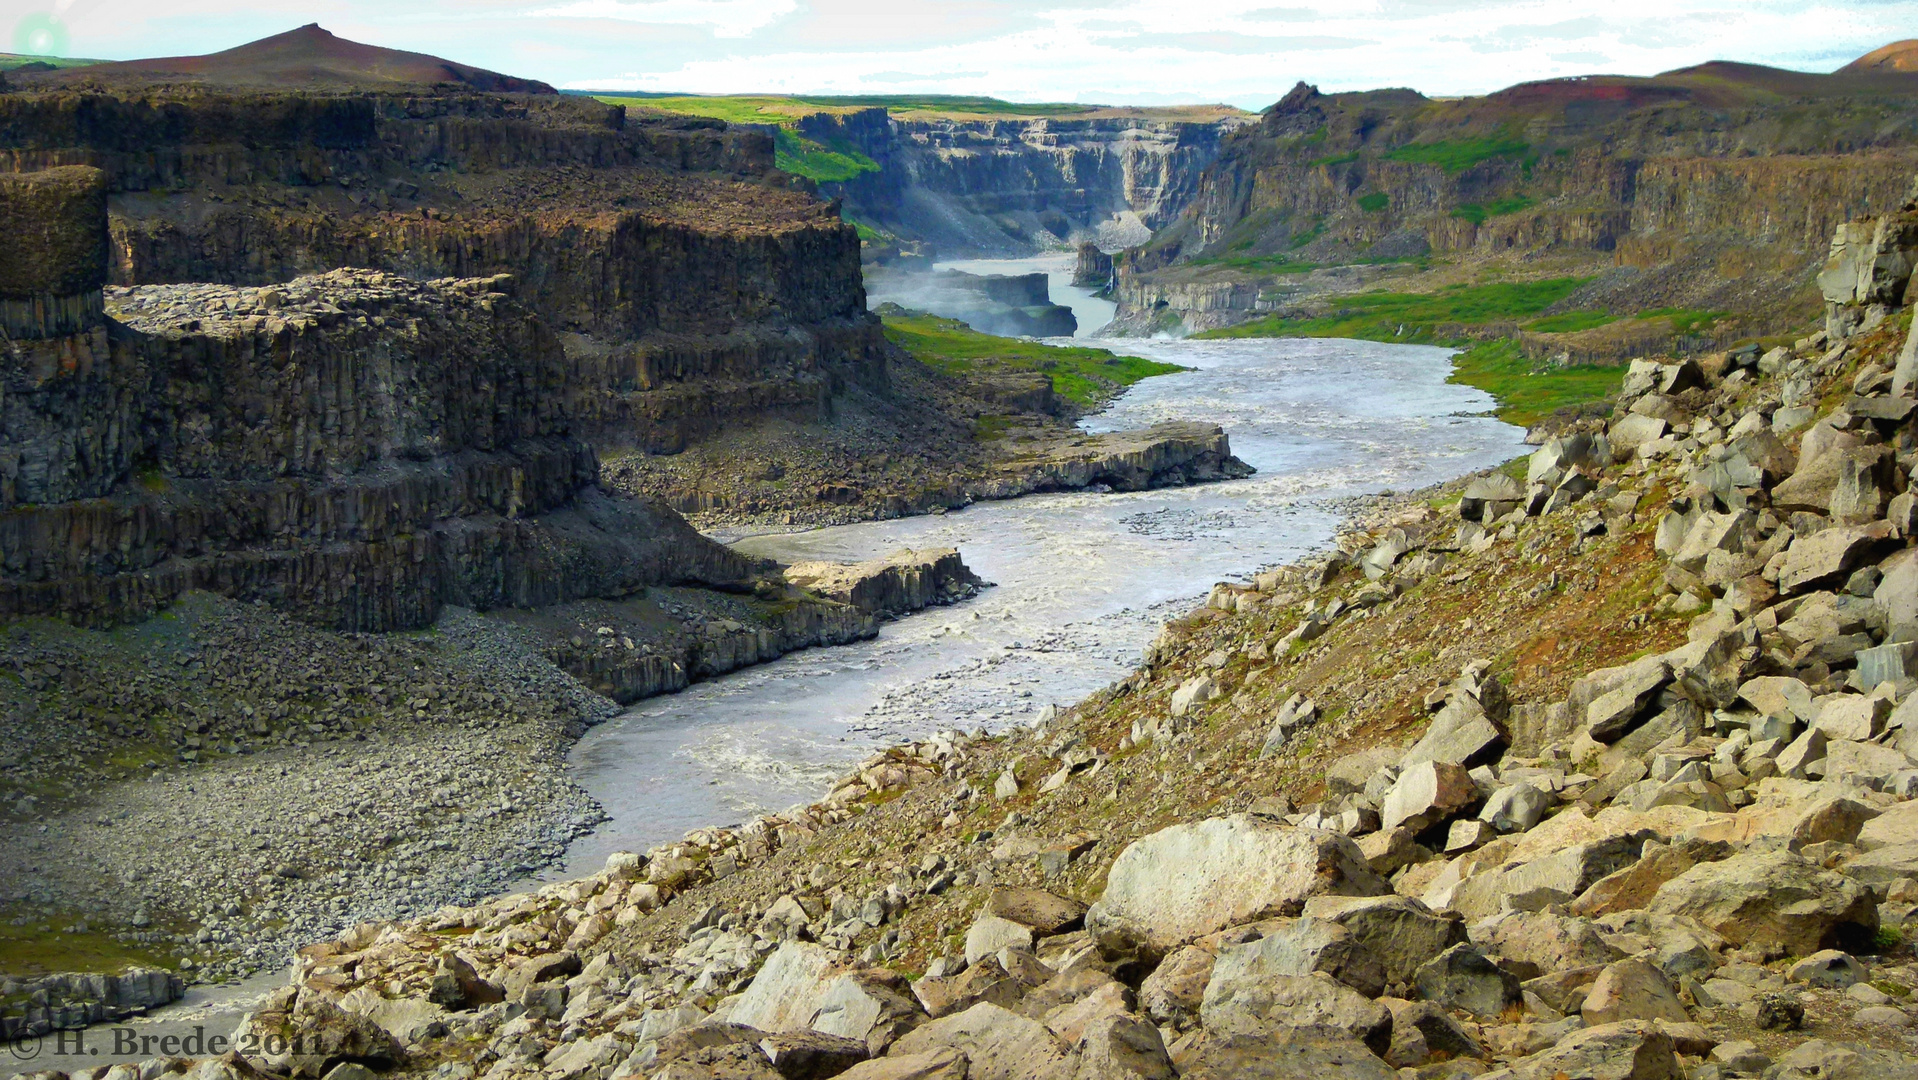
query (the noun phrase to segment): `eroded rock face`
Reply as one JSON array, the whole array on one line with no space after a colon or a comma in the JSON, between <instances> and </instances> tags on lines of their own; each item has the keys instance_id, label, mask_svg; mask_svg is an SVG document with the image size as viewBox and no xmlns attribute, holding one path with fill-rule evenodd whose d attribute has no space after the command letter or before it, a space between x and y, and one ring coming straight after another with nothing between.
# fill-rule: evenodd
<instances>
[{"instance_id":1,"label":"eroded rock face","mask_svg":"<svg viewBox=\"0 0 1918 1080\"><path fill-rule=\"evenodd\" d=\"M591 415L579 369L544 323L508 296L506 279L413 281L373 272L337 271L266 290L162 285L113 293L118 329L24 344L1 360L18 388L0 404L0 506L15 509L0 524L0 545L10 556L0 580L0 615L61 615L99 625L146 616L190 588L267 601L316 623L342 629L389 630L427 626L445 604L539 606L590 596L621 596L649 583L683 581L742 586L752 575L746 560L702 539L670 511L647 501L606 496L596 488L597 455L578 433Z\"/></svg>"}]
</instances>

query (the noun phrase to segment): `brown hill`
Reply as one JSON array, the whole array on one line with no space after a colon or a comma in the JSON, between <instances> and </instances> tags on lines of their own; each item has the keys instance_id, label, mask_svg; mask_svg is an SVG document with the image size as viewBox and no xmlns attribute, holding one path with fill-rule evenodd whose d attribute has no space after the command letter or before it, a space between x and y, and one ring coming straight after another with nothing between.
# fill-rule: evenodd
<instances>
[{"instance_id":1,"label":"brown hill","mask_svg":"<svg viewBox=\"0 0 1918 1080\"><path fill-rule=\"evenodd\" d=\"M1918 39L1907 39L1880 48L1839 69L1839 73L1918 72Z\"/></svg>"},{"instance_id":2,"label":"brown hill","mask_svg":"<svg viewBox=\"0 0 1918 1080\"><path fill-rule=\"evenodd\" d=\"M496 92L554 94L558 92L547 83L514 77L423 54L382 48L342 39L314 24L219 52L203 55L132 60L22 76L23 81L45 84L92 82L119 84L186 81L232 86L269 87L362 87L455 84L467 89Z\"/></svg>"}]
</instances>

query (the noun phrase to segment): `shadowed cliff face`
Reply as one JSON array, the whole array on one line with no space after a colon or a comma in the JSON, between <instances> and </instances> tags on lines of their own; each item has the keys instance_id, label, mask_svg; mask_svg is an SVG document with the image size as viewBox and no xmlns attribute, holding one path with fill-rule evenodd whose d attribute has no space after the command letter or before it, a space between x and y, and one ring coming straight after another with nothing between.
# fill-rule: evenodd
<instances>
[{"instance_id":1,"label":"shadowed cliff face","mask_svg":"<svg viewBox=\"0 0 1918 1080\"><path fill-rule=\"evenodd\" d=\"M1111 248L1143 242L1154 230L1172 221L1197 192L1201 173L1217 156L1223 136L1246 120L1183 121L1140 118L997 120L940 120L894 119L878 108L842 116L819 114L800 121L801 133L830 145L852 145L882 167L826 189L843 197L852 215L906 239L929 242L943 254L1023 255L1071 241L1099 240Z\"/></svg>"},{"instance_id":2,"label":"shadowed cliff face","mask_svg":"<svg viewBox=\"0 0 1918 1080\"><path fill-rule=\"evenodd\" d=\"M849 383L884 390L883 344L864 304L857 238L829 207L773 169L771 139L703 120L628 120L623 109L577 98L421 92L174 91L162 87L144 92L64 88L0 95L0 170L29 171L67 164L92 164L106 172L111 193L112 281L123 286L196 281L262 286L347 265L417 277L515 275L518 298L605 378L599 427L581 433L610 445L669 451L765 413L816 418Z\"/></svg>"},{"instance_id":3,"label":"shadowed cliff face","mask_svg":"<svg viewBox=\"0 0 1918 1080\"><path fill-rule=\"evenodd\" d=\"M1353 284L1308 274L1312 267L1546 257L1558 272L1599 278L1565 307L1631 310L1677 305L1756 314L1808 314L1817 307L1811 279L1835 227L1849 215L1886 209L1901 201L1918 154L1918 76L1892 71L1821 76L1735 64L1714 64L1647 79L1605 77L1527 84L1481 98L1434 102L1408 90L1324 95L1303 84L1226 143L1182 218L1120 263L1121 320L1136 323L1159 304L1204 315L1206 325L1226 325L1258 311L1312 311ZM1377 276L1370 271L1345 275L1362 283Z\"/></svg>"},{"instance_id":4,"label":"shadowed cliff face","mask_svg":"<svg viewBox=\"0 0 1918 1080\"><path fill-rule=\"evenodd\" d=\"M265 289L202 285L111 289L107 308L117 321L91 333L15 343L0 359L8 392L0 409L0 616L59 614L94 625L147 616L190 588L270 602L323 625L352 630L406 629L431 624L443 605L534 607L682 581L745 589L753 567L654 502L601 494L595 452L577 433L597 403L592 367L569 355L553 332L504 292L501 278L414 282L374 272L340 271Z\"/></svg>"}]
</instances>

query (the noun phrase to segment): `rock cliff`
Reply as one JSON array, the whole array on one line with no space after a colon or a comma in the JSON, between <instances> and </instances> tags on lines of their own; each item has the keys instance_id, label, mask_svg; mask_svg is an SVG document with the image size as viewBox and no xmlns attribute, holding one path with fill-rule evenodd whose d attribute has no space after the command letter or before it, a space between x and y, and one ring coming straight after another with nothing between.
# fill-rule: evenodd
<instances>
[{"instance_id":1,"label":"rock cliff","mask_svg":"<svg viewBox=\"0 0 1918 1080\"><path fill-rule=\"evenodd\" d=\"M1223 136L1250 119L1226 109L1195 120L1172 110L1008 120L893 118L877 107L843 116L820 114L801 120L800 132L825 144L854 146L881 168L823 189L844 198L848 212L867 223L913 241L929 242L943 253L1020 255L1083 240L1096 240L1113 249L1142 242L1152 231L1173 220L1198 191L1199 177L1218 154Z\"/></svg>"},{"instance_id":2,"label":"rock cliff","mask_svg":"<svg viewBox=\"0 0 1918 1080\"><path fill-rule=\"evenodd\" d=\"M1591 77L1520 85L1485 97L1437 101L1403 90L1325 95L1302 83L1251 126L1228 136L1182 219L1120 261L1117 289L1122 328L1162 328L1169 313L1194 330L1227 325L1261 312L1324 312L1343 294L1387 274L1402 291L1426 291L1423 273L1495 265L1520 276L1584 276L1593 280L1561 305L1562 310L1634 311L1677 307L1782 317L1809 312L1817 302L1811 279L1834 228L1854 212L1896 206L1918 150L1918 79L1890 68L1812 75L1737 64L1712 64L1649 78Z\"/></svg>"}]
</instances>

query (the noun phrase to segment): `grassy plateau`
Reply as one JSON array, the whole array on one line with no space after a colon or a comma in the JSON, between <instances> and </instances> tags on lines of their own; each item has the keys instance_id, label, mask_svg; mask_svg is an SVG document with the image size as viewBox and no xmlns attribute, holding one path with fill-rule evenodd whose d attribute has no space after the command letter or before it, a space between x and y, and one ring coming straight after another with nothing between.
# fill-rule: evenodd
<instances>
[{"instance_id":1,"label":"grassy plateau","mask_svg":"<svg viewBox=\"0 0 1918 1080\"><path fill-rule=\"evenodd\" d=\"M1101 348L1056 346L983 334L958 321L920 313L894 314L883 314L884 330L890 340L933 369L952 376L1024 373L1046 373L1052 378L1055 393L1086 409L1095 409L1109 402L1126 388L1146 378L1186 370L1177 365L1120 355Z\"/></svg>"}]
</instances>

